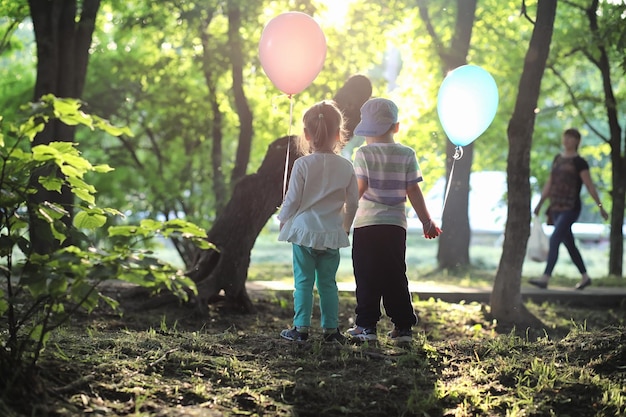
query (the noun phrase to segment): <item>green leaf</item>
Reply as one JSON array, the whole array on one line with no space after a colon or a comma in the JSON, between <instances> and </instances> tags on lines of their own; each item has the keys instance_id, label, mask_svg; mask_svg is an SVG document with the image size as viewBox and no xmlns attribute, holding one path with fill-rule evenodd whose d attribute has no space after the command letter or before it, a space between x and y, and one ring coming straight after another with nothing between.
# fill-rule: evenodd
<instances>
[{"instance_id":1,"label":"green leaf","mask_svg":"<svg viewBox=\"0 0 626 417\"><path fill-rule=\"evenodd\" d=\"M90 193L95 193L96 191L95 187L92 185L87 183L80 178L74 177L72 177L67 179L69 184L71 185L73 189L81 189L86 191Z\"/></svg>"},{"instance_id":2,"label":"green leaf","mask_svg":"<svg viewBox=\"0 0 626 417\"><path fill-rule=\"evenodd\" d=\"M68 286L68 282L66 278L57 276L49 281L48 286L48 294L54 297L58 297L66 293Z\"/></svg>"},{"instance_id":3,"label":"green leaf","mask_svg":"<svg viewBox=\"0 0 626 417\"><path fill-rule=\"evenodd\" d=\"M0 236L0 257L4 257L9 255L12 251L16 243L13 238L4 234L3 234L1 235Z\"/></svg>"},{"instance_id":4,"label":"green leaf","mask_svg":"<svg viewBox=\"0 0 626 417\"><path fill-rule=\"evenodd\" d=\"M138 227L130 225L128 226L112 226L108 228L109 237L120 236L129 237L138 235Z\"/></svg>"},{"instance_id":5,"label":"green leaf","mask_svg":"<svg viewBox=\"0 0 626 417\"><path fill-rule=\"evenodd\" d=\"M107 217L101 214L96 213L92 213L85 211L79 211L75 216L73 221L73 225L77 228L92 229L96 229L101 227L107 222Z\"/></svg>"},{"instance_id":6,"label":"green leaf","mask_svg":"<svg viewBox=\"0 0 626 417\"><path fill-rule=\"evenodd\" d=\"M101 164L99 165L93 166L93 171L100 173L105 173L115 170L107 164Z\"/></svg>"},{"instance_id":7,"label":"green leaf","mask_svg":"<svg viewBox=\"0 0 626 417\"><path fill-rule=\"evenodd\" d=\"M152 288L156 286L154 281L149 279L151 275L148 271L144 270L133 270L121 273L117 278L123 281L130 283L139 285L146 288Z\"/></svg>"},{"instance_id":8,"label":"green leaf","mask_svg":"<svg viewBox=\"0 0 626 417\"><path fill-rule=\"evenodd\" d=\"M71 155L80 155L76 148L76 144L71 142L56 141L55 142L51 142L48 146L53 149L57 151L62 157L63 155L63 160L68 160L67 157ZM45 145L40 145L43 146Z\"/></svg>"},{"instance_id":9,"label":"green leaf","mask_svg":"<svg viewBox=\"0 0 626 417\"><path fill-rule=\"evenodd\" d=\"M79 189L73 188L72 191L75 196L86 202L90 204L95 204L95 197L87 191L83 189Z\"/></svg>"},{"instance_id":10,"label":"green leaf","mask_svg":"<svg viewBox=\"0 0 626 417\"><path fill-rule=\"evenodd\" d=\"M97 116L93 116L94 123L94 127L103 131L113 136L117 137L123 135L130 136L128 137L133 137L134 135L130 129L130 128L126 126L122 127L118 127L111 125L108 121Z\"/></svg>"},{"instance_id":11,"label":"green leaf","mask_svg":"<svg viewBox=\"0 0 626 417\"><path fill-rule=\"evenodd\" d=\"M93 170L91 163L86 159L82 157L77 153L73 154L65 153L62 157L62 161L66 164L71 166L79 172L84 173Z\"/></svg>"},{"instance_id":12,"label":"green leaf","mask_svg":"<svg viewBox=\"0 0 626 417\"><path fill-rule=\"evenodd\" d=\"M56 314L61 314L65 312L65 308L64 304L60 303L55 303L51 306L51 310Z\"/></svg>"},{"instance_id":13,"label":"green leaf","mask_svg":"<svg viewBox=\"0 0 626 417\"><path fill-rule=\"evenodd\" d=\"M29 240L22 236L20 236L17 241L17 245L22 252L24 254L28 254L30 251L31 246Z\"/></svg>"},{"instance_id":14,"label":"green leaf","mask_svg":"<svg viewBox=\"0 0 626 417\"><path fill-rule=\"evenodd\" d=\"M47 202L43 202L45 203L40 204L37 210L41 218L45 220L50 223L52 223L56 220L60 219L64 216L68 215L68 212L61 206L56 204L52 204Z\"/></svg>"},{"instance_id":15,"label":"green leaf","mask_svg":"<svg viewBox=\"0 0 626 417\"><path fill-rule=\"evenodd\" d=\"M24 137L28 138L31 143L35 136L44 129L45 125L50 118L43 116L38 116L29 118L26 122L19 126L18 134L20 137Z\"/></svg>"},{"instance_id":16,"label":"green leaf","mask_svg":"<svg viewBox=\"0 0 626 417\"><path fill-rule=\"evenodd\" d=\"M44 329L42 324L38 324L32 328L30 335L31 340L39 341L42 337L42 336Z\"/></svg>"},{"instance_id":17,"label":"green leaf","mask_svg":"<svg viewBox=\"0 0 626 417\"><path fill-rule=\"evenodd\" d=\"M33 146L32 151L33 159L37 161L41 161L43 162L52 160L55 161L62 155L58 150L51 146L47 145L38 145L34 147Z\"/></svg>"},{"instance_id":18,"label":"green leaf","mask_svg":"<svg viewBox=\"0 0 626 417\"><path fill-rule=\"evenodd\" d=\"M164 225L164 223L162 222L151 219L144 219L140 221L140 227L146 231L155 233L159 231Z\"/></svg>"},{"instance_id":19,"label":"green leaf","mask_svg":"<svg viewBox=\"0 0 626 417\"><path fill-rule=\"evenodd\" d=\"M70 114L62 114L58 115L59 119L66 124L71 126L76 125L84 125L93 128L93 122L91 117L87 114L79 110L78 112Z\"/></svg>"},{"instance_id":20,"label":"green leaf","mask_svg":"<svg viewBox=\"0 0 626 417\"><path fill-rule=\"evenodd\" d=\"M113 216L116 216L125 217L123 213L116 209L110 208L103 208L103 212Z\"/></svg>"},{"instance_id":21,"label":"green leaf","mask_svg":"<svg viewBox=\"0 0 626 417\"><path fill-rule=\"evenodd\" d=\"M83 176L83 172L82 172L75 167L71 165L65 164L59 164L60 169L61 171L66 177L71 178L80 178Z\"/></svg>"},{"instance_id":22,"label":"green leaf","mask_svg":"<svg viewBox=\"0 0 626 417\"><path fill-rule=\"evenodd\" d=\"M46 190L51 191L55 191L60 193L62 188L63 182L61 179L54 176L41 176L43 177L39 177L39 182Z\"/></svg>"},{"instance_id":23,"label":"green leaf","mask_svg":"<svg viewBox=\"0 0 626 417\"><path fill-rule=\"evenodd\" d=\"M8 309L9 305L6 299L5 298L5 293L0 288L0 316L3 316Z\"/></svg>"},{"instance_id":24,"label":"green leaf","mask_svg":"<svg viewBox=\"0 0 626 417\"><path fill-rule=\"evenodd\" d=\"M90 311L97 306L98 300L98 292L94 290L94 285L88 283L84 281L78 281L72 285L70 290L70 294L72 301L76 303L83 302L82 307L86 308L89 312Z\"/></svg>"},{"instance_id":25,"label":"green leaf","mask_svg":"<svg viewBox=\"0 0 626 417\"><path fill-rule=\"evenodd\" d=\"M33 297L37 297L45 293L47 287L46 278L45 278L38 274L32 274L30 275L23 275L20 280L19 283L20 286L27 289Z\"/></svg>"},{"instance_id":26,"label":"green leaf","mask_svg":"<svg viewBox=\"0 0 626 417\"><path fill-rule=\"evenodd\" d=\"M117 310L119 306L119 301L116 300L110 297L103 294L100 294L100 298L110 307L114 310Z\"/></svg>"}]
</instances>

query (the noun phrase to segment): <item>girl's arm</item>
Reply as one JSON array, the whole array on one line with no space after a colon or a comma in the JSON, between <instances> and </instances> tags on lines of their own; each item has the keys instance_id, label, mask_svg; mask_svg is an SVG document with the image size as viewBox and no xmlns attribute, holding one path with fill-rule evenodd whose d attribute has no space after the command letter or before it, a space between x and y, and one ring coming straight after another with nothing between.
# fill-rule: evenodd
<instances>
[{"instance_id":1,"label":"girl's arm","mask_svg":"<svg viewBox=\"0 0 626 417\"><path fill-rule=\"evenodd\" d=\"M343 227L345 231L349 234L350 230L358 208L359 192L359 187L358 182L355 175L352 175L351 181L346 190L346 201L344 205L344 212Z\"/></svg>"},{"instance_id":2,"label":"girl's arm","mask_svg":"<svg viewBox=\"0 0 626 417\"><path fill-rule=\"evenodd\" d=\"M599 196L591 178L589 170L584 170L580 172L580 176L588 191L591 196L594 200L596 204L600 209L601 216L606 220L608 219L608 214L605 210L601 203Z\"/></svg>"},{"instance_id":3,"label":"girl's arm","mask_svg":"<svg viewBox=\"0 0 626 417\"><path fill-rule=\"evenodd\" d=\"M299 164L294 164L286 195L278 215L278 219L280 220L280 228L292 217L295 215L301 203L302 196L302 192L304 185L304 177Z\"/></svg>"}]
</instances>

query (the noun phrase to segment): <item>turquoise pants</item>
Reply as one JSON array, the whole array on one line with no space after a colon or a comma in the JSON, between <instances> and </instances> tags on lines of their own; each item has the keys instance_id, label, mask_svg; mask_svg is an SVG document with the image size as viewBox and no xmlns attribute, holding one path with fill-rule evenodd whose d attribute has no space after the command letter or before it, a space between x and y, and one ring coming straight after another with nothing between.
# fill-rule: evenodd
<instances>
[{"instance_id":1,"label":"turquoise pants","mask_svg":"<svg viewBox=\"0 0 626 417\"><path fill-rule=\"evenodd\" d=\"M295 288L294 293L294 327L310 327L313 303L313 288L316 283L320 299L321 327L325 329L334 329L338 327L338 291L336 281L336 274L340 259L339 249L332 249L318 250L293 244L293 267Z\"/></svg>"}]
</instances>

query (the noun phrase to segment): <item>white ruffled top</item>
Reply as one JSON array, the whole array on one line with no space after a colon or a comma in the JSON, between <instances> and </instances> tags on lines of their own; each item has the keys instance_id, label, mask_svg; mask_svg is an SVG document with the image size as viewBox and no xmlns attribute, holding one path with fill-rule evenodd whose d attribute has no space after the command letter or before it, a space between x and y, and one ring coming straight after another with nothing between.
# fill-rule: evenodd
<instances>
[{"instance_id":1,"label":"white ruffled top","mask_svg":"<svg viewBox=\"0 0 626 417\"><path fill-rule=\"evenodd\" d=\"M294 163L286 196L278 216L283 225L279 233L278 240L316 249L334 249L350 246L348 234L356 213L359 199L357 181L351 161L332 153L314 153L298 158Z\"/></svg>"}]
</instances>

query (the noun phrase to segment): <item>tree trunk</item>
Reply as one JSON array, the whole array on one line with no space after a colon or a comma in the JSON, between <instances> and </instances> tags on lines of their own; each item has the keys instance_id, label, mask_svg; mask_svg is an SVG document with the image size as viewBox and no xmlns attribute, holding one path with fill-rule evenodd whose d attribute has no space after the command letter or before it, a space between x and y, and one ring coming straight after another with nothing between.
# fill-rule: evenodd
<instances>
[{"instance_id":1,"label":"tree trunk","mask_svg":"<svg viewBox=\"0 0 626 417\"><path fill-rule=\"evenodd\" d=\"M44 94L51 94L63 98L81 98L85 81L91 42L100 0L84 0L81 5L80 20L76 22L77 2L69 0L65 1L29 0L30 13L33 24L37 49L37 75L33 101L38 101ZM39 177L50 172L35 171L31 173L30 184L38 191L29 198L30 205L37 205L46 202L62 205L68 212L63 221L67 226L71 225L73 196L66 187L60 193L47 191L38 182ZM48 226L33 213L31 213L31 243L33 252L50 253L56 245ZM32 146L49 143L53 141L74 141L75 127L68 126L57 120L53 120L35 137Z\"/></svg>"},{"instance_id":2,"label":"tree trunk","mask_svg":"<svg viewBox=\"0 0 626 417\"><path fill-rule=\"evenodd\" d=\"M442 222L441 226L444 231L439 237L440 241L438 247L437 259L439 268L444 269L457 270L466 267L470 264L469 246L471 233L468 216L471 166L473 159L473 144L463 147L463 157L455 162L453 158L456 146L449 142L446 147L447 159L446 168L447 174L446 189L449 185L449 192L442 216Z\"/></svg>"},{"instance_id":3,"label":"tree trunk","mask_svg":"<svg viewBox=\"0 0 626 417\"><path fill-rule=\"evenodd\" d=\"M556 0L538 0L537 18L526 56L518 90L518 94L513 114L508 127L509 153L507 163L508 210L503 249L490 300L492 316L496 319L500 328L504 330L514 326L519 329L539 324L538 320L528 312L522 302L521 293L521 273L526 251L526 245L530 232L530 152L535 119L535 112L540 91L541 82L549 53L556 10Z\"/></svg>"},{"instance_id":4,"label":"tree trunk","mask_svg":"<svg viewBox=\"0 0 626 417\"><path fill-rule=\"evenodd\" d=\"M233 95L238 117L240 122L238 143L236 155L235 164L231 173L231 187L236 184L238 180L245 176L250 157L253 132L253 116L248 103L243 86L243 62L240 32L241 22L241 11L238 5L229 4L228 17L228 44L230 48L230 57L232 69L233 87Z\"/></svg>"},{"instance_id":5,"label":"tree trunk","mask_svg":"<svg viewBox=\"0 0 626 417\"><path fill-rule=\"evenodd\" d=\"M441 226L444 232L439 238L437 260L440 269L457 269L466 267L470 264L469 249L471 234L468 215L469 199L469 183L473 154L473 143L463 148L463 158L454 162L455 147L447 140L446 151L446 162L447 182L450 181L449 194L442 216L442 222ZM457 11L454 35L449 48L445 48L430 19L426 2L422 1L418 2L420 14L435 45L443 67L444 77L450 71L467 63L467 56L469 51L477 0L457 0ZM453 179L449 177L454 163Z\"/></svg>"},{"instance_id":6,"label":"tree trunk","mask_svg":"<svg viewBox=\"0 0 626 417\"><path fill-rule=\"evenodd\" d=\"M206 308L207 303L218 298L223 290L226 300L244 312L254 311L254 307L249 297L245 286L252 248L261 230L282 202L282 192L288 137L284 137L275 141L270 145L260 168L255 174L247 175L236 183L232 197L216 220L208 234L208 240L217 246L219 252L208 250L199 252L194 266L188 274L197 284L199 294L195 299L197 307L203 312ZM335 99L340 110L349 114L346 120L347 129L351 132L360 120L360 112L355 111L371 96L371 82L365 76L357 75L349 78L337 93ZM288 166L289 173L296 158L295 136L291 139Z\"/></svg>"},{"instance_id":7,"label":"tree trunk","mask_svg":"<svg viewBox=\"0 0 626 417\"><path fill-rule=\"evenodd\" d=\"M204 30L210 23L212 19L212 12L205 19L204 23L200 27L200 37L202 45L202 69L206 85L209 90L207 100L211 106L211 140L212 146L211 151L212 185L215 202L215 213L219 216L226 203L228 193L222 163L223 125L223 115L220 109L219 102L217 96L217 76L215 73L214 65L212 65L211 44L208 31Z\"/></svg>"},{"instance_id":8,"label":"tree trunk","mask_svg":"<svg viewBox=\"0 0 626 417\"><path fill-rule=\"evenodd\" d=\"M624 213L626 209L626 149L623 153L620 149L619 135L615 141L611 141L617 145L611 147L612 175L612 185L613 189L611 194L612 200L612 206L610 223L611 227L610 238L609 274L618 277L623 277L623 265L624 243L623 227L624 221ZM626 148L626 134L624 140L624 147Z\"/></svg>"},{"instance_id":9,"label":"tree trunk","mask_svg":"<svg viewBox=\"0 0 626 417\"><path fill-rule=\"evenodd\" d=\"M188 274L197 283L198 293L196 301L200 309L204 309L207 303L216 298L223 289L226 300L250 313L254 309L245 287L252 248L258 235L282 201L282 187L287 147L289 137L284 137L273 142L269 147L265 157L258 171L241 179L235 186L232 197L216 220L208 234L208 240L217 246L219 253L213 250L200 251L194 268ZM294 136L290 147L289 170L297 157Z\"/></svg>"},{"instance_id":10,"label":"tree trunk","mask_svg":"<svg viewBox=\"0 0 626 417\"><path fill-rule=\"evenodd\" d=\"M626 201L626 149L622 153L622 133L619 121L617 103L613 90L611 75L611 66L608 53L603 43L597 41L596 47L599 55L597 59L589 59L598 68L601 74L610 138L612 173L612 200L610 242L609 266L609 274L618 277L622 277L623 271L623 242L624 238L622 227L624 223L624 213ZM598 23L598 14L599 0L593 0L590 7L586 11L591 31L595 39L599 41L602 37ZM625 138L624 148L626 148L626 136Z\"/></svg>"}]
</instances>

